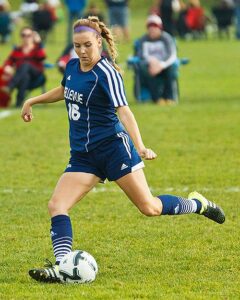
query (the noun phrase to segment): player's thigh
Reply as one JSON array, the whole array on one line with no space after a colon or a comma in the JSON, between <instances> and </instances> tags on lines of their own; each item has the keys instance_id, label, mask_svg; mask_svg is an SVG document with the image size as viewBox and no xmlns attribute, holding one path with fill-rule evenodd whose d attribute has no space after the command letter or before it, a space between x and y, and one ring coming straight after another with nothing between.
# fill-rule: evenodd
<instances>
[{"instance_id":1,"label":"player's thigh","mask_svg":"<svg viewBox=\"0 0 240 300\"><path fill-rule=\"evenodd\" d=\"M78 172L65 172L60 178L57 184L49 203L50 208L63 208L68 210L76 203L80 200L98 183L100 179L96 175L88 173Z\"/></svg>"},{"instance_id":2,"label":"player's thigh","mask_svg":"<svg viewBox=\"0 0 240 300\"><path fill-rule=\"evenodd\" d=\"M128 174L115 181L116 182L138 209L144 214L150 216L160 215L162 210L162 205L160 200L152 195L145 177L143 170L139 168L139 170Z\"/></svg>"}]
</instances>

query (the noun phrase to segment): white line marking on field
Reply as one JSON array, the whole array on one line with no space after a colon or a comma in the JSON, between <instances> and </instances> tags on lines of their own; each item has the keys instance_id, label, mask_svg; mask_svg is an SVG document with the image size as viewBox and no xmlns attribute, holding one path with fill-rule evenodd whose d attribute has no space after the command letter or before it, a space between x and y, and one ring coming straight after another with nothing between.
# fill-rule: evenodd
<instances>
[{"instance_id":1,"label":"white line marking on field","mask_svg":"<svg viewBox=\"0 0 240 300\"><path fill-rule=\"evenodd\" d=\"M25 187L20 188L0 187L0 193L9 194L11 194L19 192L30 193L34 193L38 194L40 193L45 194L49 194L53 192L53 189L33 189ZM159 187L150 187L150 190L154 193L167 193L171 192L178 193L185 193L191 190L193 190L186 186L182 186L184 187L167 187L163 188ZM240 191L240 186L233 186L231 187L216 188L210 187L200 187L197 189L201 192L218 192L235 193L239 193ZM92 189L93 194L94 193L100 193L111 192L116 193L122 192L120 188L116 187L103 187L99 186Z\"/></svg>"},{"instance_id":2,"label":"white line marking on field","mask_svg":"<svg viewBox=\"0 0 240 300\"><path fill-rule=\"evenodd\" d=\"M8 111L4 111L0 112L0 119L6 118L7 117L13 114L13 111L7 110Z\"/></svg>"}]
</instances>

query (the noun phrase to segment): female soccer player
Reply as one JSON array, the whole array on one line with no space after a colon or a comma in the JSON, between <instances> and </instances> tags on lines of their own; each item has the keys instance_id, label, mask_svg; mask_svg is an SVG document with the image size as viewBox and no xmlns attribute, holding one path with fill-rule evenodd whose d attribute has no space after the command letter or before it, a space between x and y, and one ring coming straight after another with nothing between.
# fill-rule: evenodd
<instances>
[{"instance_id":1,"label":"female soccer player","mask_svg":"<svg viewBox=\"0 0 240 300\"><path fill-rule=\"evenodd\" d=\"M70 218L68 214L69 210L80 200L99 182L104 180L115 181L139 210L146 216L175 215L193 213L201 214L221 224L226 220L222 209L196 192L191 193L187 199L170 195L153 196L150 191L143 172L144 163L142 162L141 157L147 160L155 159L157 155L150 149L146 148L143 142L135 119L127 103L122 80L118 67L115 63L109 64L108 60L101 57L102 39L106 39L114 63L117 55L111 31L95 17L88 17L88 19L80 19L73 25L73 40L74 48L79 58L70 60L67 66L61 85L44 94L27 100L22 109L22 117L25 122L30 122L32 118L32 106L39 103L51 103L65 99L70 128L69 134L71 151L71 157L64 173L60 178L48 206L51 219L51 236L56 263L43 268L30 270L29 275L37 281L50 282L59 282L59 276L58 265L64 255L72 250L72 230Z\"/></svg>"}]
</instances>

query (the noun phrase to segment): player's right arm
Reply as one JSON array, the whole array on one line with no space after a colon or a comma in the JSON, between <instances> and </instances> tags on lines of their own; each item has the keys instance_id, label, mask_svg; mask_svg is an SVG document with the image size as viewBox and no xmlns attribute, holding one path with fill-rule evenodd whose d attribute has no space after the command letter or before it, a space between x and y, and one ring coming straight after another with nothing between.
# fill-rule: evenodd
<instances>
[{"instance_id":1,"label":"player's right arm","mask_svg":"<svg viewBox=\"0 0 240 300\"><path fill-rule=\"evenodd\" d=\"M23 106L21 114L22 119L26 122L30 122L31 121L33 117L32 112L32 106L36 104L53 103L64 99L64 88L62 85L49 91L41 95L26 100Z\"/></svg>"}]
</instances>

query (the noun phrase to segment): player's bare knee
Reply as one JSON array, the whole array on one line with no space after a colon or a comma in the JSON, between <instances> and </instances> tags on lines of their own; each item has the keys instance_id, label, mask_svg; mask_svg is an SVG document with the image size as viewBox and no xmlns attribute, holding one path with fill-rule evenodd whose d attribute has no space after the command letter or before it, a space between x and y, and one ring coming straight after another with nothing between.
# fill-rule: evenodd
<instances>
[{"instance_id":1,"label":"player's bare knee","mask_svg":"<svg viewBox=\"0 0 240 300\"><path fill-rule=\"evenodd\" d=\"M68 209L64 207L62 207L56 197L52 197L48 203L48 210L50 215L53 216L51 215L63 214L68 213Z\"/></svg>"}]
</instances>

